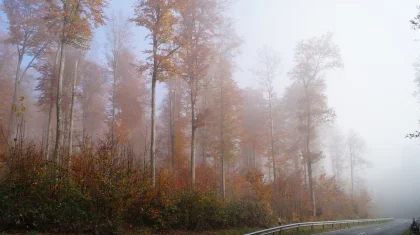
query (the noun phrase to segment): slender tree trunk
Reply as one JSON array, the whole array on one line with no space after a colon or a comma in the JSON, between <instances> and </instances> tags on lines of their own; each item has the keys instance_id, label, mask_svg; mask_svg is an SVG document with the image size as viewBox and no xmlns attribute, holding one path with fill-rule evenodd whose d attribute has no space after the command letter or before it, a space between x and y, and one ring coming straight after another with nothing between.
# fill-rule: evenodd
<instances>
[{"instance_id":1,"label":"slender tree trunk","mask_svg":"<svg viewBox=\"0 0 420 235\"><path fill-rule=\"evenodd\" d=\"M220 76L220 99L221 97L220 106L220 124L221 132L220 130L221 146L221 177L222 183L221 187L222 195L223 200L225 200L225 171L224 167L225 163L224 154L224 99L223 80L223 76Z\"/></svg>"},{"instance_id":2,"label":"slender tree trunk","mask_svg":"<svg viewBox=\"0 0 420 235\"><path fill-rule=\"evenodd\" d=\"M176 90L174 86L176 86L176 81L173 80L177 78L176 77L172 79L171 78L170 85L170 131L171 151L171 166L173 173L175 169L175 143L174 124L174 118L175 104Z\"/></svg>"},{"instance_id":3,"label":"slender tree trunk","mask_svg":"<svg viewBox=\"0 0 420 235\"><path fill-rule=\"evenodd\" d=\"M354 166L353 155L351 151L350 152L350 163L351 179L351 199L353 203L354 195Z\"/></svg>"},{"instance_id":4,"label":"slender tree trunk","mask_svg":"<svg viewBox=\"0 0 420 235\"><path fill-rule=\"evenodd\" d=\"M203 165L206 166L207 164L207 158L206 154L207 150L207 132L206 134L207 123L205 119L204 122L202 129L202 133L203 133L201 141L202 159ZM203 109L206 110L207 108L208 89L208 85L205 86L204 95L204 105ZM206 81L206 84L208 84L208 81Z\"/></svg>"},{"instance_id":5,"label":"slender tree trunk","mask_svg":"<svg viewBox=\"0 0 420 235\"><path fill-rule=\"evenodd\" d=\"M154 187L156 183L155 174L155 131L156 127L155 123L156 99L156 88L158 67L157 54L157 40L156 35L153 35L153 66L152 79L152 83L151 112L151 125L150 156L151 178L152 182L152 186Z\"/></svg>"},{"instance_id":6,"label":"slender tree trunk","mask_svg":"<svg viewBox=\"0 0 420 235\"><path fill-rule=\"evenodd\" d=\"M47 132L46 128L47 124L47 117L48 113L46 112L44 112L43 123L42 132L41 149L42 156L44 159L45 155L45 141Z\"/></svg>"},{"instance_id":7,"label":"slender tree trunk","mask_svg":"<svg viewBox=\"0 0 420 235\"><path fill-rule=\"evenodd\" d=\"M340 179L340 168L339 163L340 165L339 158L339 153L338 146L335 146L335 161L336 177L336 181L338 182L342 181Z\"/></svg>"},{"instance_id":8,"label":"slender tree trunk","mask_svg":"<svg viewBox=\"0 0 420 235\"><path fill-rule=\"evenodd\" d=\"M192 129L191 138L191 154L190 169L191 181L191 185L192 189L194 189L195 181L195 160L196 142L196 138L195 133L196 135L196 131L195 102L195 88L192 87L191 92L190 99L191 97L191 125ZM191 86L193 86L196 84L192 84L196 81L193 80Z\"/></svg>"},{"instance_id":9,"label":"slender tree trunk","mask_svg":"<svg viewBox=\"0 0 420 235\"><path fill-rule=\"evenodd\" d=\"M8 126L7 139L8 140L7 143L9 147L7 149L8 151L10 146L12 146L12 135L13 131L12 131L14 124L14 115L17 109L17 103L16 105L17 95L20 83L19 79L20 75L20 69L23 57L20 55L19 55L15 77L14 91L12 101Z\"/></svg>"},{"instance_id":10,"label":"slender tree trunk","mask_svg":"<svg viewBox=\"0 0 420 235\"><path fill-rule=\"evenodd\" d=\"M312 163L309 159L309 161L307 161L308 173L309 188L311 196L312 208L313 212L313 216L316 217L316 210L315 197L313 185L312 168Z\"/></svg>"},{"instance_id":11,"label":"slender tree trunk","mask_svg":"<svg viewBox=\"0 0 420 235\"><path fill-rule=\"evenodd\" d=\"M253 150L253 167L256 168L256 154L255 147L255 143L253 143L253 147L252 152Z\"/></svg>"},{"instance_id":12,"label":"slender tree trunk","mask_svg":"<svg viewBox=\"0 0 420 235\"><path fill-rule=\"evenodd\" d=\"M307 174L308 176L307 171L307 159L305 159L307 157L304 157L304 164L303 163L304 170L303 168L304 172L303 170L304 176L304 183L305 187L308 187L308 179Z\"/></svg>"},{"instance_id":13,"label":"slender tree trunk","mask_svg":"<svg viewBox=\"0 0 420 235\"><path fill-rule=\"evenodd\" d=\"M73 136L73 123L74 105L74 101L75 97L77 80L78 74L78 67L79 59L76 59L75 64L74 70L74 74L72 87L71 102L70 113L69 136L69 147L68 151L69 155L69 163L68 161L69 166L71 165L72 149L73 142L72 144Z\"/></svg>"},{"instance_id":14,"label":"slender tree trunk","mask_svg":"<svg viewBox=\"0 0 420 235\"><path fill-rule=\"evenodd\" d=\"M60 61L58 79L57 93L56 102L56 113L57 117L56 130L56 139L53 157L54 162L58 164L59 164L60 160L60 156L62 145L61 140L62 142L62 100L63 78L64 73L65 55L64 57L65 49L65 45L64 41L61 42L60 55Z\"/></svg>"},{"instance_id":15,"label":"slender tree trunk","mask_svg":"<svg viewBox=\"0 0 420 235\"><path fill-rule=\"evenodd\" d=\"M270 91L269 97L270 121L270 128L271 146L272 163L273 171L273 182L276 189L276 171L275 158L274 141L274 126L272 110L272 95Z\"/></svg>"},{"instance_id":16,"label":"slender tree trunk","mask_svg":"<svg viewBox=\"0 0 420 235\"><path fill-rule=\"evenodd\" d=\"M84 104L82 116L82 129L83 143L85 143L87 128L87 109Z\"/></svg>"},{"instance_id":17,"label":"slender tree trunk","mask_svg":"<svg viewBox=\"0 0 420 235\"><path fill-rule=\"evenodd\" d=\"M147 136L148 132L147 134L148 129L146 124L144 139L144 143L143 160L143 179L147 178L146 177L146 158L148 149L147 148L148 143L147 142Z\"/></svg>"},{"instance_id":18,"label":"slender tree trunk","mask_svg":"<svg viewBox=\"0 0 420 235\"><path fill-rule=\"evenodd\" d=\"M50 160L50 149L51 143L50 145L51 139L51 122L54 103L53 98L54 100L53 91L54 93L53 79L56 77L54 76L52 78L51 76L50 87L51 96L50 99L50 106L48 112L47 134L47 138L46 143L47 141L45 148L45 160L48 161ZM56 66L58 58L58 53L60 49L58 48L55 56L55 60L53 72L54 75L56 74Z\"/></svg>"},{"instance_id":19,"label":"slender tree trunk","mask_svg":"<svg viewBox=\"0 0 420 235\"><path fill-rule=\"evenodd\" d=\"M49 161L50 152L50 148L51 144L50 145L52 131L51 130L51 122L53 110L53 100L51 97L49 108L48 114L47 129L46 143L45 152L45 160L48 161ZM53 87L51 83L51 92L53 92ZM52 81L51 82L52 84Z\"/></svg>"},{"instance_id":20,"label":"slender tree trunk","mask_svg":"<svg viewBox=\"0 0 420 235\"><path fill-rule=\"evenodd\" d=\"M312 207L313 211L313 215L315 218L317 214L316 211L315 195L313 186L312 165L312 160L310 148L311 128L311 117L309 100L308 89L308 88L305 84L305 90L307 114L307 129L306 146L306 150L308 169L308 174L309 188L311 196Z\"/></svg>"},{"instance_id":21,"label":"slender tree trunk","mask_svg":"<svg viewBox=\"0 0 420 235\"><path fill-rule=\"evenodd\" d=\"M151 138L150 143L151 141L150 148L150 159L151 177L153 188L155 185L155 137L155 115L156 103L155 105L156 100L156 96L155 92L156 88L156 83L157 81L155 75L154 75L152 79L152 95L151 108L152 106L151 113Z\"/></svg>"},{"instance_id":22,"label":"slender tree trunk","mask_svg":"<svg viewBox=\"0 0 420 235\"><path fill-rule=\"evenodd\" d=\"M116 88L117 70L117 63L115 54L114 52L113 70L113 77L112 94L112 115L111 132L111 140L112 146L114 146L114 134L115 116L115 96ZM114 149L113 147L111 148Z\"/></svg>"},{"instance_id":23,"label":"slender tree trunk","mask_svg":"<svg viewBox=\"0 0 420 235\"><path fill-rule=\"evenodd\" d=\"M68 160L68 149L69 125L69 113L71 106L71 101L70 103L71 97L71 86L71 80L70 83L68 87L64 87L63 90L63 96L67 98L68 99L63 102L66 103L67 101L67 107L63 107L62 113L63 112L62 117L63 115L64 120L62 123L63 128L62 139L63 139L61 142L63 151L62 162L67 165L66 161ZM71 77L72 80L72 76L68 76Z\"/></svg>"}]
</instances>

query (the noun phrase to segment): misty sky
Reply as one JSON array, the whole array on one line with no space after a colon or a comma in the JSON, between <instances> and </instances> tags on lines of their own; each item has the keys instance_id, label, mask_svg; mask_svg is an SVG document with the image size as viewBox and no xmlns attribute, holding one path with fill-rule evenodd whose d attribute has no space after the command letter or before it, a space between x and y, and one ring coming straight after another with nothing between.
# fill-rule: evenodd
<instances>
[{"instance_id":1,"label":"misty sky","mask_svg":"<svg viewBox=\"0 0 420 235\"><path fill-rule=\"evenodd\" d=\"M420 167L420 146L418 140L409 140L404 138L406 134L418 128L420 102L412 95L415 89L413 64L420 52L420 31L413 31L408 21L417 13L416 5L420 2L412 0L395 0L391 1L377 0L288 0L237 0L231 11L238 33L244 40L240 56L235 60L238 67L235 73L235 78L242 87L257 86L257 81L250 71L256 64L256 51L265 44L275 49L282 58L283 74L277 78L276 90L281 96L284 87L290 83L287 73L293 66L292 60L295 46L298 41L330 32L334 34L334 41L340 46L345 68L327 74L327 93L330 106L336 109L338 127L345 133L351 128L360 134L366 141L368 149L365 157L375 164L369 171L362 172L368 179L368 184L377 204L382 207L382 211L392 216L389 211L397 207L409 208L408 201L420 198L420 184L416 182L420 177L420 171L416 167ZM112 0L110 8L116 11L120 9L128 16L132 16L134 0ZM148 45L143 41L146 31L134 26L133 44L138 53ZM102 28L95 39L99 46L104 40ZM164 89L159 85L158 100L162 100ZM420 216L420 210L412 212Z\"/></svg>"}]
</instances>

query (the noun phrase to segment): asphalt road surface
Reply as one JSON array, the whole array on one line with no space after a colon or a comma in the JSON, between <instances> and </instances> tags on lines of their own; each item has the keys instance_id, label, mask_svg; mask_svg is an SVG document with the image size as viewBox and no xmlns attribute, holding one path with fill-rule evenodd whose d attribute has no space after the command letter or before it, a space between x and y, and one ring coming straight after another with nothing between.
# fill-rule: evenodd
<instances>
[{"instance_id":1,"label":"asphalt road surface","mask_svg":"<svg viewBox=\"0 0 420 235\"><path fill-rule=\"evenodd\" d=\"M354 227L346 229L339 230L328 232L323 233L319 233L319 235L400 235L406 230L409 228L412 221L410 220L396 220L389 222L385 223Z\"/></svg>"}]
</instances>

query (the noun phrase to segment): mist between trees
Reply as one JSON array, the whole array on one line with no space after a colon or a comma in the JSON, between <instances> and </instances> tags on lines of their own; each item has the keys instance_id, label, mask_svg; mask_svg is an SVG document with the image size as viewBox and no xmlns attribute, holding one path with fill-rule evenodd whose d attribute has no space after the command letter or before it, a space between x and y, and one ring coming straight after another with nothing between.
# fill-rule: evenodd
<instances>
[{"instance_id":1,"label":"mist between trees","mask_svg":"<svg viewBox=\"0 0 420 235\"><path fill-rule=\"evenodd\" d=\"M252 70L259 87L240 88L233 78L236 58L244 41L236 35L233 21L229 16L229 2L220 0L140 0L136 2L134 15L126 16L121 13L105 15L104 11L108 4L105 0L70 0L52 1L30 0L3 0L2 7L6 17L0 45L0 123L1 137L0 230L17 229L47 231L111 233L130 227L150 227L157 230L182 229L197 231L236 227L263 227L274 225L279 216L284 223L373 217L372 202L359 172L371 164L364 159L366 147L362 137L354 131L344 134L334 125L335 111L327 103L325 75L332 71L344 68L339 49L330 32L297 42L294 50L293 67L283 68L281 56L268 46L262 46ZM106 29L104 52L90 49L92 36L100 26ZM272 84L279 79L291 80L284 93L278 93ZM141 27L149 32L146 39L133 38L133 27ZM165 94L162 103L156 103L157 83L165 84ZM135 44L145 44L149 48L138 55L132 51ZM282 69L288 70L287 77L279 76ZM330 164L332 172L325 170L325 164Z\"/></svg>"}]
</instances>

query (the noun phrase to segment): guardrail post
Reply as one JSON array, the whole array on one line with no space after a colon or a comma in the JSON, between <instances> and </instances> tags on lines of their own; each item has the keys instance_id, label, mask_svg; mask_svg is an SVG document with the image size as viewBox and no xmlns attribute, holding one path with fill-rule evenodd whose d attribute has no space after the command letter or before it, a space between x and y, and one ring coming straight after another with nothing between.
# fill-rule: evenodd
<instances>
[{"instance_id":1,"label":"guardrail post","mask_svg":"<svg viewBox=\"0 0 420 235\"><path fill-rule=\"evenodd\" d=\"M325 225L323 223L322 227L324 231L325 228Z\"/></svg>"},{"instance_id":2,"label":"guardrail post","mask_svg":"<svg viewBox=\"0 0 420 235\"><path fill-rule=\"evenodd\" d=\"M301 234L299 232L299 225L297 228L297 235Z\"/></svg>"}]
</instances>

